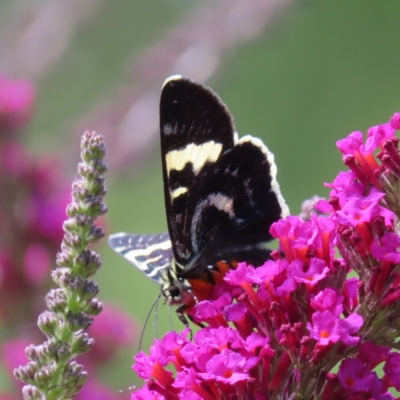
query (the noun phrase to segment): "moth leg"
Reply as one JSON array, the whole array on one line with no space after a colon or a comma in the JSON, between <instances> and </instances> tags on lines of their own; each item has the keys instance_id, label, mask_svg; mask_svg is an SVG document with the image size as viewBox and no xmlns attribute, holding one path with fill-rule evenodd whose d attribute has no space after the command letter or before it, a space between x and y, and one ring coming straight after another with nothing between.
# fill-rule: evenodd
<instances>
[{"instance_id":1,"label":"moth leg","mask_svg":"<svg viewBox=\"0 0 400 400\"><path fill-rule=\"evenodd\" d=\"M194 324L201 328L205 328L205 325L201 323L195 321L193 317L189 314L186 311L188 307L185 303L176 309L176 313L179 319L185 326L185 327L189 329L190 340L194 339L193 338L193 332L188 322L188 319L193 323ZM188 318L187 320L186 315Z\"/></svg>"},{"instance_id":2,"label":"moth leg","mask_svg":"<svg viewBox=\"0 0 400 400\"><path fill-rule=\"evenodd\" d=\"M187 305L185 304L183 304L176 309L176 313L179 319L185 326L185 327L189 329L190 340L194 339L193 338L193 334L192 330L189 325L188 321L185 315L186 314L185 311L187 309Z\"/></svg>"},{"instance_id":3,"label":"moth leg","mask_svg":"<svg viewBox=\"0 0 400 400\"><path fill-rule=\"evenodd\" d=\"M186 328L190 328L188 321L185 315L185 310L187 309L187 305L185 304L183 304L176 309L176 313L180 321L184 324Z\"/></svg>"},{"instance_id":4,"label":"moth leg","mask_svg":"<svg viewBox=\"0 0 400 400\"><path fill-rule=\"evenodd\" d=\"M199 322L196 322L193 317L189 314L187 314L188 317L191 322L195 325L201 328L204 328L205 326L205 325Z\"/></svg>"}]
</instances>

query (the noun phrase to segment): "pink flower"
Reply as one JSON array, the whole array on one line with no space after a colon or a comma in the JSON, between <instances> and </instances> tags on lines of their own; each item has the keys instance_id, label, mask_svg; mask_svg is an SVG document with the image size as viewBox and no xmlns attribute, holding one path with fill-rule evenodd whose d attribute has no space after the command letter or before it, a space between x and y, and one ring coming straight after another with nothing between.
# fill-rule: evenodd
<instances>
[{"instance_id":1,"label":"pink flower","mask_svg":"<svg viewBox=\"0 0 400 400\"><path fill-rule=\"evenodd\" d=\"M287 274L287 268L289 263L285 260L276 260L278 261L267 260L265 264L255 269L247 269L246 275L251 278L251 283L260 285L265 284L268 282L272 282L277 285L286 278ZM229 283L229 279L236 273L233 271L225 278Z\"/></svg>"},{"instance_id":2,"label":"pink flower","mask_svg":"<svg viewBox=\"0 0 400 400\"><path fill-rule=\"evenodd\" d=\"M25 348L29 346L30 341L26 339L13 339L6 342L2 344L1 351L1 358L4 366L6 370L10 377L13 377L13 370L21 365L27 364L28 360L25 354Z\"/></svg>"},{"instance_id":3,"label":"pink flower","mask_svg":"<svg viewBox=\"0 0 400 400\"><path fill-rule=\"evenodd\" d=\"M313 300L312 298L310 304L315 310L323 312L323 311L328 310L333 316L337 317L341 315L343 311L343 307L342 303L345 296L338 296L336 292L332 288L327 288L317 294Z\"/></svg>"},{"instance_id":4,"label":"pink flower","mask_svg":"<svg viewBox=\"0 0 400 400\"><path fill-rule=\"evenodd\" d=\"M356 226L359 224L366 222L370 222L380 216L380 209L378 205L379 199L374 200L366 199L360 200L362 199L353 198L343 205L342 210L337 212L338 218L339 223L345 226ZM381 193L381 198L384 198L384 193Z\"/></svg>"},{"instance_id":5,"label":"pink flower","mask_svg":"<svg viewBox=\"0 0 400 400\"><path fill-rule=\"evenodd\" d=\"M358 195L357 197L361 197L363 191L365 187L361 183L357 182L357 176L354 172L350 170L351 171L341 171L336 177L332 183L325 183L325 187L330 187L333 189L330 196L337 196L341 193L346 191L350 186L352 191L354 191L353 187L355 183L356 184Z\"/></svg>"},{"instance_id":6,"label":"pink flower","mask_svg":"<svg viewBox=\"0 0 400 400\"><path fill-rule=\"evenodd\" d=\"M254 270L254 267L250 266L245 263L239 263L238 267L225 277L225 281L232 285L236 285L240 286L245 282L251 283L249 272Z\"/></svg>"},{"instance_id":7,"label":"pink flower","mask_svg":"<svg viewBox=\"0 0 400 400\"><path fill-rule=\"evenodd\" d=\"M331 343L336 343L340 339L340 335L337 331L337 323L338 319L331 313L327 310L320 312L315 312L312 317L313 324L309 323L307 326L310 332L311 337L317 340L319 344L325 346Z\"/></svg>"},{"instance_id":8,"label":"pink flower","mask_svg":"<svg viewBox=\"0 0 400 400\"><path fill-rule=\"evenodd\" d=\"M363 342L359 347L359 353L357 358L367 365L369 365L371 369L375 368L379 364L387 360L388 355L390 351L390 347L379 346L375 344L371 341Z\"/></svg>"},{"instance_id":9,"label":"pink flower","mask_svg":"<svg viewBox=\"0 0 400 400\"><path fill-rule=\"evenodd\" d=\"M359 303L358 296L358 286L359 280L356 278L351 278L346 280L343 287L344 303L345 309L349 312L353 311Z\"/></svg>"},{"instance_id":10,"label":"pink flower","mask_svg":"<svg viewBox=\"0 0 400 400\"><path fill-rule=\"evenodd\" d=\"M34 284L38 284L50 276L50 272L51 266L52 261L48 249L43 245L38 243L30 244L25 253L24 258L24 269L27 279Z\"/></svg>"},{"instance_id":11,"label":"pink flower","mask_svg":"<svg viewBox=\"0 0 400 400\"><path fill-rule=\"evenodd\" d=\"M400 113L394 113L390 120L391 127L397 130L399 130L400 128Z\"/></svg>"},{"instance_id":12,"label":"pink flower","mask_svg":"<svg viewBox=\"0 0 400 400\"><path fill-rule=\"evenodd\" d=\"M13 131L20 128L28 122L31 114L35 97L35 90L31 82L24 80L11 80L4 76L0 76L0 130L9 130Z\"/></svg>"},{"instance_id":13,"label":"pink flower","mask_svg":"<svg viewBox=\"0 0 400 400\"><path fill-rule=\"evenodd\" d=\"M71 200L70 189L56 193L52 192L46 192L32 193L29 199L27 199L26 212L31 229L38 234L51 241L58 246L60 245L63 235L62 225L66 217L66 206Z\"/></svg>"},{"instance_id":14,"label":"pink flower","mask_svg":"<svg viewBox=\"0 0 400 400\"><path fill-rule=\"evenodd\" d=\"M345 155L354 155L362 149L363 143L363 137L362 132L358 131L355 131L350 134L347 138L337 141L336 144L340 151Z\"/></svg>"},{"instance_id":15,"label":"pink flower","mask_svg":"<svg viewBox=\"0 0 400 400\"><path fill-rule=\"evenodd\" d=\"M388 261L396 264L400 263L400 253L398 250L400 246L400 237L394 233L388 233L380 238L380 245L378 242L378 238L375 239L371 246L371 252L373 256L377 259L381 261Z\"/></svg>"},{"instance_id":16,"label":"pink flower","mask_svg":"<svg viewBox=\"0 0 400 400\"><path fill-rule=\"evenodd\" d=\"M398 194L400 183L400 157L393 131L399 127L400 115L395 114L390 122L370 128L366 144L360 131L337 143L350 170L339 174L331 185L331 198L327 201L319 201L326 217L310 212L306 221L292 215L271 225L270 233L279 240L279 251L273 252L270 259L256 269L244 261L225 275L223 285L215 287L212 298L197 304L192 311L196 321L205 325L190 341L176 334L155 342L148 356L140 353L134 368L147 383L147 387L167 399L193 399L234 398L239 400L289 397L294 395L306 398L317 397L334 400L347 399L366 399L389 400L394 398L387 390L388 385L400 389L399 376L400 356L390 354L391 345L398 335L398 313L400 298L400 274L398 270L400 242L393 222L400 219L400 205ZM385 361L385 376L381 379L372 369ZM340 362L339 374L330 373L322 376L318 371L329 371ZM379 158L374 153L378 146L381 150ZM181 338L184 343L177 343L174 338ZM323 386L322 393L314 391Z\"/></svg>"},{"instance_id":17,"label":"pink flower","mask_svg":"<svg viewBox=\"0 0 400 400\"><path fill-rule=\"evenodd\" d=\"M326 265L324 261L316 258L312 258L309 265L305 266L303 262L297 260L292 262L288 268L289 277L290 275L297 283L303 282L308 286L312 286L316 285L319 281L325 277L329 271L329 269Z\"/></svg>"},{"instance_id":18,"label":"pink flower","mask_svg":"<svg viewBox=\"0 0 400 400\"><path fill-rule=\"evenodd\" d=\"M145 386L137 390L132 394L131 399L132 400L165 400L164 396L160 395L157 391L151 390L146 386Z\"/></svg>"},{"instance_id":19,"label":"pink flower","mask_svg":"<svg viewBox=\"0 0 400 400\"><path fill-rule=\"evenodd\" d=\"M179 394L179 398L183 399L198 400L213 400L213 396L205 390L201 388L200 378L197 372L194 368L188 368L180 372L178 372L177 377L173 385L173 386L182 390Z\"/></svg>"},{"instance_id":20,"label":"pink flower","mask_svg":"<svg viewBox=\"0 0 400 400\"><path fill-rule=\"evenodd\" d=\"M335 221L324 218L318 217L314 214L309 221L306 222L297 217L288 216L285 220L281 220L273 224L270 230L272 235L280 240L280 248L285 254L286 260L290 262L296 259L308 263L311 257L317 257L323 259L329 266L334 254L331 244L334 239L334 229L336 225Z\"/></svg>"},{"instance_id":21,"label":"pink flower","mask_svg":"<svg viewBox=\"0 0 400 400\"><path fill-rule=\"evenodd\" d=\"M185 362L184 361L180 353L185 344L188 342L186 338L188 331L185 331L180 335L175 332L170 332L162 340L155 340L149 356L142 352L139 353L135 358L136 363L133 368L143 380L153 378L159 381L164 386L168 386L173 382L172 373L162 368L169 364L174 364L179 369L181 364Z\"/></svg>"},{"instance_id":22,"label":"pink flower","mask_svg":"<svg viewBox=\"0 0 400 400\"><path fill-rule=\"evenodd\" d=\"M197 311L195 316L196 318L206 322L211 326L217 327L223 325L227 325L225 321L221 312L222 309L232 302L233 299L231 293L224 293L215 301L203 301L198 304Z\"/></svg>"},{"instance_id":23,"label":"pink flower","mask_svg":"<svg viewBox=\"0 0 400 400\"><path fill-rule=\"evenodd\" d=\"M400 355L399 353L391 352L388 356L387 360L383 368L387 378L390 382L390 385L396 389L398 392L400 389Z\"/></svg>"},{"instance_id":24,"label":"pink flower","mask_svg":"<svg viewBox=\"0 0 400 400\"><path fill-rule=\"evenodd\" d=\"M31 172L32 162L31 157L25 147L19 143L15 141L8 140L1 143L0 150L0 168L9 174L13 177L19 179L26 179L27 175Z\"/></svg>"},{"instance_id":25,"label":"pink flower","mask_svg":"<svg viewBox=\"0 0 400 400\"><path fill-rule=\"evenodd\" d=\"M382 145L384 141L392 138L395 134L395 130L390 123L384 123L386 124L379 125L369 128L368 133L367 132L368 137L366 141L365 148L367 151L372 152Z\"/></svg>"},{"instance_id":26,"label":"pink flower","mask_svg":"<svg viewBox=\"0 0 400 400\"><path fill-rule=\"evenodd\" d=\"M373 144L370 145L368 149L364 146L362 132L357 131L352 133L345 139L337 141L337 146L344 155L343 158L346 165L350 167L360 181L365 184L367 181L378 183L374 175L374 171L379 167L373 155Z\"/></svg>"},{"instance_id":27,"label":"pink flower","mask_svg":"<svg viewBox=\"0 0 400 400\"><path fill-rule=\"evenodd\" d=\"M205 380L212 380L229 384L234 385L238 382L247 380L250 378L249 374L249 370L256 366L260 362L260 357L252 357L247 359L230 350L226 349L221 352L221 354L216 355L210 359L206 366L206 373L200 373L199 376Z\"/></svg>"},{"instance_id":28,"label":"pink flower","mask_svg":"<svg viewBox=\"0 0 400 400\"><path fill-rule=\"evenodd\" d=\"M339 319L337 322L337 330L343 343L349 346L353 346L360 342L360 337L355 336L359 331L362 326L363 326L364 320L362 316L356 313L351 313L347 318L343 319Z\"/></svg>"},{"instance_id":29,"label":"pink flower","mask_svg":"<svg viewBox=\"0 0 400 400\"><path fill-rule=\"evenodd\" d=\"M338 375L341 383L343 387L348 389L351 392L367 393L371 395L377 394L375 395L383 394L386 390L386 388L382 381L380 381L376 373L371 371L370 368L366 367L360 360L354 359L345 359L341 364Z\"/></svg>"}]
</instances>

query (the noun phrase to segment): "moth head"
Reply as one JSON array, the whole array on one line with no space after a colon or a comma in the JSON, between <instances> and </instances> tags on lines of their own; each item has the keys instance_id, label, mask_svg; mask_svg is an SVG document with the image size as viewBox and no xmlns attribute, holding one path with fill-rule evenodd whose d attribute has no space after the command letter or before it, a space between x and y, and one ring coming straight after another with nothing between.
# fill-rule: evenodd
<instances>
[{"instance_id":1,"label":"moth head","mask_svg":"<svg viewBox=\"0 0 400 400\"><path fill-rule=\"evenodd\" d=\"M171 284L167 289L167 301L170 302L170 300L173 304L180 303L182 299L181 293L181 289L177 286L173 284Z\"/></svg>"},{"instance_id":2,"label":"moth head","mask_svg":"<svg viewBox=\"0 0 400 400\"><path fill-rule=\"evenodd\" d=\"M185 279L179 276L175 276L172 272L169 277L171 279L165 283L162 289L162 294L166 300L166 303L170 305L185 304L193 303L193 301L197 302L196 298L193 296L190 283Z\"/></svg>"}]
</instances>

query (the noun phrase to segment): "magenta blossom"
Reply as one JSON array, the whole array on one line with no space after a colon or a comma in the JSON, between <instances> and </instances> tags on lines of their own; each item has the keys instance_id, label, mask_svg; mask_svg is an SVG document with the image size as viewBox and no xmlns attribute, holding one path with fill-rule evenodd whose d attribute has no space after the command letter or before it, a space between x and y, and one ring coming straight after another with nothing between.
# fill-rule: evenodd
<instances>
[{"instance_id":1,"label":"magenta blossom","mask_svg":"<svg viewBox=\"0 0 400 400\"><path fill-rule=\"evenodd\" d=\"M365 142L361 131L354 132L338 143L349 171L341 172L333 182L329 199L318 201L316 208L322 215L308 213L306 221L292 215L272 225L270 232L279 242L279 250L272 253L272 258L256 268L243 262L226 274L223 285L217 285L211 298L198 304L189 311L192 318L204 326L190 341L186 330L183 334L169 333L163 339L155 341L148 355L139 352L134 369L147 385L132 395L132 400L142 399L145 392L152 399L218 399L319 398L328 400L363 399L391 400L395 398L387 390L393 387L399 390L400 357L392 349L397 347L400 330L399 304L400 300L400 242L395 222L400 219L400 203L397 189L400 185L400 157L394 131L400 127L400 114L396 113L390 122L372 127ZM378 375L373 369L382 363L385 375ZM332 372L336 365L340 365L338 374Z\"/></svg>"},{"instance_id":2,"label":"magenta blossom","mask_svg":"<svg viewBox=\"0 0 400 400\"><path fill-rule=\"evenodd\" d=\"M336 291L335 291L330 288L326 288L315 296L315 298L310 301L311 306L316 310L321 312L326 310L330 312L335 316L340 316L343 311L343 307L342 303L344 299L344 296L338 296Z\"/></svg>"},{"instance_id":3,"label":"magenta blossom","mask_svg":"<svg viewBox=\"0 0 400 400\"><path fill-rule=\"evenodd\" d=\"M398 353L393 352L391 353L390 353L384 367L384 371L386 375L386 379L389 383L389 385L393 387L398 391L400 391L400 354Z\"/></svg>"},{"instance_id":4,"label":"magenta blossom","mask_svg":"<svg viewBox=\"0 0 400 400\"><path fill-rule=\"evenodd\" d=\"M27 80L11 80L4 76L0 76L0 130L14 130L18 129L27 123L30 117L32 111L35 98L35 90L33 85Z\"/></svg>"},{"instance_id":5,"label":"magenta blossom","mask_svg":"<svg viewBox=\"0 0 400 400\"><path fill-rule=\"evenodd\" d=\"M400 254L399 250L400 246L400 237L394 233L388 233L380 238L380 245L378 242L378 238L375 239L371 246L371 252L374 257L378 260L383 261L388 261L396 264L400 263Z\"/></svg>"},{"instance_id":6,"label":"magenta blossom","mask_svg":"<svg viewBox=\"0 0 400 400\"><path fill-rule=\"evenodd\" d=\"M390 396L387 392L387 387L378 377L376 373L372 371L360 361L356 359L346 359L341 364L338 375L342 386L350 392L367 394L369 399L370 397L377 399L382 398L393 398L391 397L381 397L382 395L386 396Z\"/></svg>"},{"instance_id":7,"label":"magenta blossom","mask_svg":"<svg viewBox=\"0 0 400 400\"><path fill-rule=\"evenodd\" d=\"M27 249L24 256L24 267L25 273L27 277L32 283L37 284L48 278L50 275L50 271L52 264L51 255L46 247L39 243L32 243Z\"/></svg>"},{"instance_id":8,"label":"magenta blossom","mask_svg":"<svg viewBox=\"0 0 400 400\"><path fill-rule=\"evenodd\" d=\"M15 340L10 340L2 344L1 349L1 357L6 370L9 376L13 376L13 370L17 367L26 363L28 360L25 354L25 348L30 345L30 341L26 339L13 339Z\"/></svg>"}]
</instances>

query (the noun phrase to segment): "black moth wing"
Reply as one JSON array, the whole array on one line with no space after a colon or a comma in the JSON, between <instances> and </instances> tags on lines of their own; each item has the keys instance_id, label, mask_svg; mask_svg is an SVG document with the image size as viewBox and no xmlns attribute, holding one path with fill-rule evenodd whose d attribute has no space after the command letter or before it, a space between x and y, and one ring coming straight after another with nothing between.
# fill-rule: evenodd
<instances>
[{"instance_id":1,"label":"black moth wing","mask_svg":"<svg viewBox=\"0 0 400 400\"><path fill-rule=\"evenodd\" d=\"M126 233L117 233L109 236L108 243L111 248L130 262L138 269L157 284L162 285L165 283L166 270L169 268L173 257L172 252L171 243L168 233L157 234L153 235L142 235Z\"/></svg>"},{"instance_id":2,"label":"black moth wing","mask_svg":"<svg viewBox=\"0 0 400 400\"><path fill-rule=\"evenodd\" d=\"M235 130L233 120L226 107L218 97L202 84L196 83L176 75L167 79L163 86L160 102L160 119L161 149L165 200L168 228L175 258L179 264L185 265L192 256L193 252L190 230L193 207L198 200L193 194L192 190L195 185L199 184L198 175L206 163L216 161L221 153L233 147L235 142L234 135Z\"/></svg>"},{"instance_id":3,"label":"black moth wing","mask_svg":"<svg viewBox=\"0 0 400 400\"><path fill-rule=\"evenodd\" d=\"M174 255L178 263L184 266L186 270L197 269L199 276L209 264L229 256L239 255L245 259L272 238L268 231L272 223L287 215L288 209L280 193L276 178L276 167L273 156L260 139L247 136L238 141L232 117L227 108L212 90L202 85L179 76L175 76L167 79L162 91L160 106L161 146L162 153L165 197L168 225Z\"/></svg>"},{"instance_id":4,"label":"black moth wing","mask_svg":"<svg viewBox=\"0 0 400 400\"><path fill-rule=\"evenodd\" d=\"M233 148L228 150L222 154L217 163L205 165L199 176L199 184L194 189L193 196L199 196L199 200L193 210L193 216L190 230L194 252L200 255L192 260L191 267L200 262L206 266L220 260L235 259L239 261L247 261L255 265L259 265L267 259L270 253L265 244L273 239L269 231L272 224L288 215L288 208L281 194L276 179L276 168L273 155L268 150L261 140L250 136L245 136L238 141Z\"/></svg>"}]
</instances>

